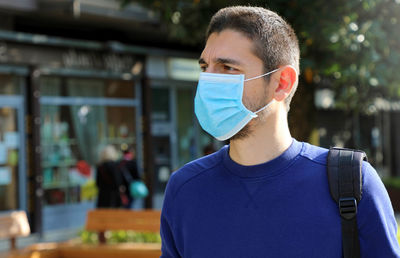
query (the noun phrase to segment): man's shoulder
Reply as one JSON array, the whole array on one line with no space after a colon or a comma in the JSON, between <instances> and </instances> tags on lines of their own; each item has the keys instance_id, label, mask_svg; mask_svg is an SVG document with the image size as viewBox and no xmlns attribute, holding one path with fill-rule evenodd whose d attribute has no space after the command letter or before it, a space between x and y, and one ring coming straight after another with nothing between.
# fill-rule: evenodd
<instances>
[{"instance_id":1,"label":"man's shoulder","mask_svg":"<svg viewBox=\"0 0 400 258\"><path fill-rule=\"evenodd\" d=\"M324 166L327 166L327 162L329 151L329 149L317 146L308 143L304 143L305 146L301 154L303 157L315 163L317 163ZM381 180L378 180L379 177L376 171L368 161L363 161L362 164L363 184L364 186L367 182L367 185L371 183L370 180L375 182ZM367 180L364 179L367 178Z\"/></svg>"},{"instance_id":2,"label":"man's shoulder","mask_svg":"<svg viewBox=\"0 0 400 258\"><path fill-rule=\"evenodd\" d=\"M226 151L226 146L218 151L209 155L200 158L190 162L186 164L182 167L176 171L172 173L168 183L168 191L174 192L173 194L177 192L181 186L190 181L212 169L221 164L223 152Z\"/></svg>"},{"instance_id":3,"label":"man's shoulder","mask_svg":"<svg viewBox=\"0 0 400 258\"><path fill-rule=\"evenodd\" d=\"M314 145L308 143L304 143L304 147L301 153L300 154L302 157L312 162L322 165L326 166L327 164L327 158L329 150L325 148Z\"/></svg>"},{"instance_id":4,"label":"man's shoulder","mask_svg":"<svg viewBox=\"0 0 400 258\"><path fill-rule=\"evenodd\" d=\"M308 143L304 143L304 147L303 150L300 155L305 158L316 163L327 166L328 155L329 153L329 149L313 145ZM376 174L376 172L369 162L363 160L362 165L362 169L363 173Z\"/></svg>"}]
</instances>

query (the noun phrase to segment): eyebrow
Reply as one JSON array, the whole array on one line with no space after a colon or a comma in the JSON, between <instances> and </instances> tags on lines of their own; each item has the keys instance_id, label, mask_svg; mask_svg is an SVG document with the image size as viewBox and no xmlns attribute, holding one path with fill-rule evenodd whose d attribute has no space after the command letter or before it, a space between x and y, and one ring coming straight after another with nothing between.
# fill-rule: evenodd
<instances>
[{"instance_id":1,"label":"eyebrow","mask_svg":"<svg viewBox=\"0 0 400 258\"><path fill-rule=\"evenodd\" d=\"M214 62L220 64L226 64L237 65L241 65L242 63L237 60L228 58L218 58L214 59ZM200 58L199 61L200 66L202 64L207 64L203 58Z\"/></svg>"}]
</instances>

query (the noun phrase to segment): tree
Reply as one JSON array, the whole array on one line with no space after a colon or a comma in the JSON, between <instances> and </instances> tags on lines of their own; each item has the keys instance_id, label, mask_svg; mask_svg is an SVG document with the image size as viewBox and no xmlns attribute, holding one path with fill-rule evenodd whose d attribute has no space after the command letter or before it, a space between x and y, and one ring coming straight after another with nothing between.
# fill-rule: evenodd
<instances>
[{"instance_id":1,"label":"tree","mask_svg":"<svg viewBox=\"0 0 400 258\"><path fill-rule=\"evenodd\" d=\"M296 112L302 112L299 117L310 117L314 109L312 101L314 90L321 87L330 89L334 92L336 108L341 108L347 112L364 113L372 113L377 110L374 104L375 99L379 97L391 100L400 100L400 72L396 71L400 68L400 0L338 0L334 1L314 0L275 0L267 3L260 0L249 1L207 0L135 0L135 2L157 12L171 39L200 48L204 41L204 36L207 25L212 15L222 7L233 5L250 5L267 7L285 17L294 28L299 38L302 56L301 63L302 76L299 91L294 101L303 106ZM134 0L120 0L126 5ZM308 138L302 134L301 139ZM308 103L302 103L305 98ZM291 116L296 120L296 114Z\"/></svg>"}]
</instances>

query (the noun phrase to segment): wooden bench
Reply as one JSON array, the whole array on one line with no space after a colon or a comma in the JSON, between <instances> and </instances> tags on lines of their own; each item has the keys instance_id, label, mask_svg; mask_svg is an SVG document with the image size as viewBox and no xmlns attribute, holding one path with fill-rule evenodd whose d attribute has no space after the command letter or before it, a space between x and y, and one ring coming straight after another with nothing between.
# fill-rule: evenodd
<instances>
[{"instance_id":1,"label":"wooden bench","mask_svg":"<svg viewBox=\"0 0 400 258\"><path fill-rule=\"evenodd\" d=\"M85 229L89 231L94 231L98 232L99 240L99 244L104 244L106 240L104 235L105 231L112 230L132 230L140 232L146 232L159 233L160 229L160 220L161 212L159 211L152 210L134 211L130 210L114 209L96 209L88 212Z\"/></svg>"},{"instance_id":2,"label":"wooden bench","mask_svg":"<svg viewBox=\"0 0 400 258\"><path fill-rule=\"evenodd\" d=\"M16 211L0 215L0 239L10 239L10 250L16 250L16 237L22 237L30 235L30 228L27 217L25 211Z\"/></svg>"},{"instance_id":3,"label":"wooden bench","mask_svg":"<svg viewBox=\"0 0 400 258\"><path fill-rule=\"evenodd\" d=\"M14 252L11 258L79 258L83 257L88 258L151 258L160 257L161 253L161 243L130 243L106 244L104 233L109 230L132 230L140 232L148 232L159 233L160 225L160 218L161 212L154 210L146 210L140 211L116 209L97 209L88 211L85 229L89 231L93 231L99 233L99 245L78 243L71 241L64 243L43 243L32 245L21 251Z\"/></svg>"}]
</instances>

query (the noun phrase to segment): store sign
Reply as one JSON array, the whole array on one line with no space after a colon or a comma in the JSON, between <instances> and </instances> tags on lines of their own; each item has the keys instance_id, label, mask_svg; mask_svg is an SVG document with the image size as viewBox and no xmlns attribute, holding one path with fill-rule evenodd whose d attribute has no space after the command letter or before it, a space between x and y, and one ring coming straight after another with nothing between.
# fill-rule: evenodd
<instances>
[{"instance_id":1,"label":"store sign","mask_svg":"<svg viewBox=\"0 0 400 258\"><path fill-rule=\"evenodd\" d=\"M195 59L179 58L169 58L167 62L168 62L168 70L170 78L180 80L197 81L199 77L200 72L200 68L198 62L199 61Z\"/></svg>"},{"instance_id":2,"label":"store sign","mask_svg":"<svg viewBox=\"0 0 400 258\"><path fill-rule=\"evenodd\" d=\"M121 72L131 71L132 68L136 62L132 56L120 56L114 53L100 54L93 54L85 52L79 52L75 50L70 50L63 54L62 57L63 66L69 68L101 68L112 71Z\"/></svg>"},{"instance_id":3,"label":"store sign","mask_svg":"<svg viewBox=\"0 0 400 258\"><path fill-rule=\"evenodd\" d=\"M104 70L122 73L133 73L135 66L140 60L134 55L121 54L109 52L89 51L70 49L64 49L50 48L38 45L30 45L15 43L7 45L5 42L0 42L0 63L11 62L15 64L28 64L37 65L50 68L52 67L59 68L86 69Z\"/></svg>"}]
</instances>

